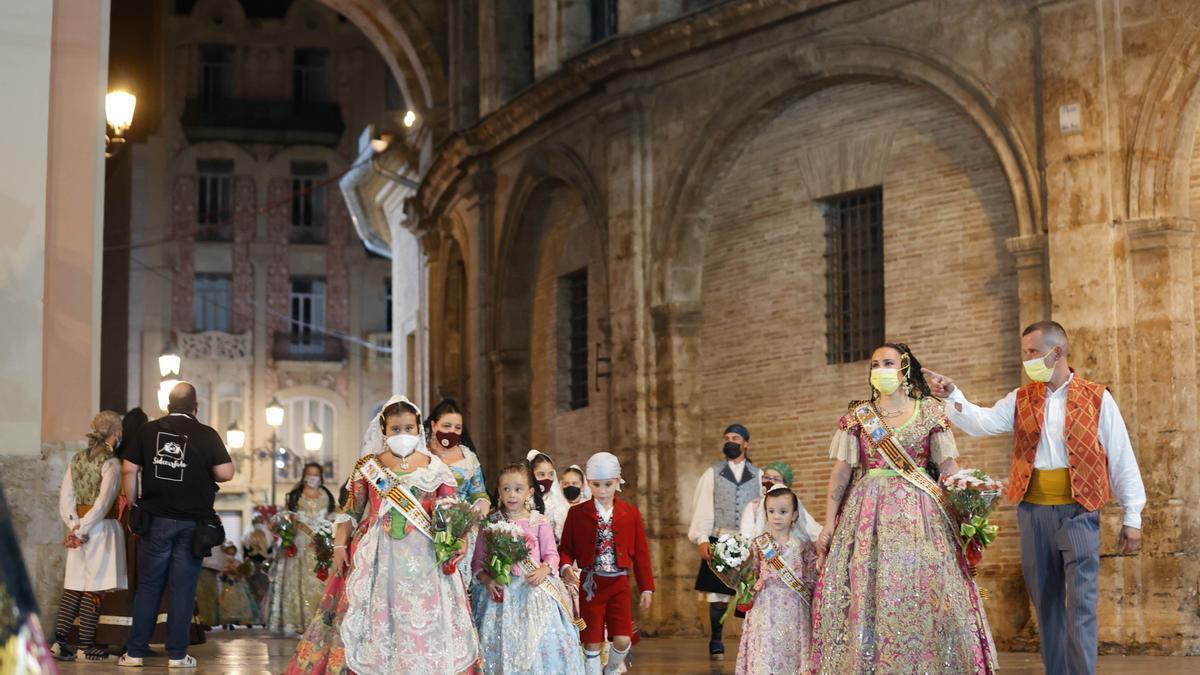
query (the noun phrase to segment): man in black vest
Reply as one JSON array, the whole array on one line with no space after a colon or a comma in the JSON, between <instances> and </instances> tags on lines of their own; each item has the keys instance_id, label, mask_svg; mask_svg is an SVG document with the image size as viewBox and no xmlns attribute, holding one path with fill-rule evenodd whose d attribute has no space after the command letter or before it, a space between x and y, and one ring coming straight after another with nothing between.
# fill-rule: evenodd
<instances>
[{"instance_id":1,"label":"man in black vest","mask_svg":"<svg viewBox=\"0 0 1200 675\"><path fill-rule=\"evenodd\" d=\"M735 423L727 427L723 435L723 458L705 470L700 479L694 494L693 515L688 535L690 540L698 546L701 559L695 587L708 603L711 632L709 647L711 658L720 659L724 656L723 633L720 620L734 591L723 583L710 569L711 547L722 534L739 534L740 517L746 506L761 496L761 471L748 460L750 433L745 426Z\"/></svg>"}]
</instances>

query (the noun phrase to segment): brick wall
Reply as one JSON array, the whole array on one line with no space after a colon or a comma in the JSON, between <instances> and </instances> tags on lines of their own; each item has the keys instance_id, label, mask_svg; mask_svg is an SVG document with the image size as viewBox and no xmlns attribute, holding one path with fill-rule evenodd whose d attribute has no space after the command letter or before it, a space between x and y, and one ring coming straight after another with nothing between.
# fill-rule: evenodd
<instances>
[{"instance_id":1,"label":"brick wall","mask_svg":"<svg viewBox=\"0 0 1200 675\"><path fill-rule=\"evenodd\" d=\"M1019 383L1016 278L1004 243L1015 231L1010 194L996 159L971 122L925 91L897 84L870 83L838 86L822 91L789 108L749 144L708 202L712 225L704 248L702 345L703 437L718 461L722 428L736 419L751 429L754 461L761 463L784 458L796 467L796 487L815 518L823 519L825 487L832 464L827 457L830 437L849 400L869 395L867 363L826 365L824 219L812 200L877 184L883 185L885 235L886 333L890 339L906 341L925 364L955 377L974 400L989 404ZM1003 535L984 563L982 584L997 589L1020 588L1019 551L1014 510L1005 506L996 517ZM1010 438L970 439L958 435L964 464L1006 475ZM1024 601L1011 603L996 598L988 605L997 637L1010 636L1025 624Z\"/></svg>"},{"instance_id":2,"label":"brick wall","mask_svg":"<svg viewBox=\"0 0 1200 675\"><path fill-rule=\"evenodd\" d=\"M231 332L240 333L252 329L255 320L254 269L250 260L249 247L255 236L255 228L257 217L255 179L251 176L236 176L234 183L234 234L234 241L232 251Z\"/></svg>"},{"instance_id":3,"label":"brick wall","mask_svg":"<svg viewBox=\"0 0 1200 675\"><path fill-rule=\"evenodd\" d=\"M194 329L194 309L193 304L194 282L194 253L195 245L193 237L196 230L196 177L192 175L182 175L175 178L171 196L172 237L177 240L176 248L177 256L173 270L174 276L172 291L171 328L176 331L188 332Z\"/></svg>"},{"instance_id":4,"label":"brick wall","mask_svg":"<svg viewBox=\"0 0 1200 675\"><path fill-rule=\"evenodd\" d=\"M600 323L607 315L607 281L603 251L599 237L590 224L578 193L566 187L556 188L541 216L545 232L541 247L534 290L530 356L532 365L532 446L547 453L554 459L559 471L573 463L583 465L591 454L606 449L608 418L608 382L601 378L597 393L595 376L596 342L602 342ZM583 268L588 268L589 405L576 410L568 410L567 375L568 359L562 347L567 328L560 295L560 278Z\"/></svg>"}]
</instances>

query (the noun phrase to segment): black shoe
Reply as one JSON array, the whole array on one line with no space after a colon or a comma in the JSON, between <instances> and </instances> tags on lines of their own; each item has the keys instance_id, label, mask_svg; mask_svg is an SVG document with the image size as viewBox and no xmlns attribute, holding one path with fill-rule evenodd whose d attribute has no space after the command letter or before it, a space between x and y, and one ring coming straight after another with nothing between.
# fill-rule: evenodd
<instances>
[{"instance_id":1,"label":"black shoe","mask_svg":"<svg viewBox=\"0 0 1200 675\"><path fill-rule=\"evenodd\" d=\"M717 642L710 642L709 649L710 658L717 660L723 659L725 650L724 649L723 643Z\"/></svg>"},{"instance_id":2,"label":"black shoe","mask_svg":"<svg viewBox=\"0 0 1200 675\"><path fill-rule=\"evenodd\" d=\"M71 662L76 660L76 651L74 648L59 642L56 649L53 653L55 659L62 662Z\"/></svg>"}]
</instances>

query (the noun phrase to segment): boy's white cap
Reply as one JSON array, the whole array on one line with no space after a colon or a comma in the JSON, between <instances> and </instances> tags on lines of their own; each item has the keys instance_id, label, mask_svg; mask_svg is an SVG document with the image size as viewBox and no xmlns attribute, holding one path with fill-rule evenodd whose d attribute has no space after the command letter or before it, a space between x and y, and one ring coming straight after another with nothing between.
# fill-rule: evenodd
<instances>
[{"instance_id":1,"label":"boy's white cap","mask_svg":"<svg viewBox=\"0 0 1200 675\"><path fill-rule=\"evenodd\" d=\"M591 456L587 462L586 469L587 480L607 480L614 479L618 480L618 492L620 489L620 485L626 483L621 477L620 462L616 456L608 452L599 452Z\"/></svg>"}]
</instances>

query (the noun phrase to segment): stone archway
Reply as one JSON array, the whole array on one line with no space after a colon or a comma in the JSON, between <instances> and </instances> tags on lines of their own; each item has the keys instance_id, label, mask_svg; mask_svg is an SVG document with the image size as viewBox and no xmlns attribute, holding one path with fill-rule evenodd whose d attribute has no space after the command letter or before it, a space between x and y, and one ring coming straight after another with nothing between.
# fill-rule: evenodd
<instances>
[{"instance_id":1,"label":"stone archway","mask_svg":"<svg viewBox=\"0 0 1200 675\"><path fill-rule=\"evenodd\" d=\"M1200 59L1200 13L1194 13L1179 25L1172 39L1153 69L1135 121L1126 157L1126 217L1132 221L1171 216L1195 217L1190 212L1188 195L1193 145L1200 123L1200 70L1195 65Z\"/></svg>"},{"instance_id":2,"label":"stone archway","mask_svg":"<svg viewBox=\"0 0 1200 675\"><path fill-rule=\"evenodd\" d=\"M899 46L874 42L830 42L819 42L794 49L775 63L758 69L762 76L747 81L725 99L731 103L720 110L696 137L702 140L681 164L684 168L669 186L661 218L668 226L659 229L653 242L656 259L664 262L658 269L652 304L657 307L694 307L698 301L700 241L709 224L700 206L704 197L738 157L739 149L789 106L812 93L842 82L875 79L894 80L916 85L948 100L976 125L990 145L1008 180L1014 207L1018 239L1033 239L1037 256L1044 256L1042 201L1033 160L1014 125L1001 112L996 100L982 85L949 64ZM1039 304L1046 304L1044 272L1036 282L1022 294L1031 297L1037 295ZM1030 315L1043 313L1041 309L1030 309Z\"/></svg>"},{"instance_id":3,"label":"stone archway","mask_svg":"<svg viewBox=\"0 0 1200 675\"><path fill-rule=\"evenodd\" d=\"M421 18L407 3L387 2L383 0L320 0L318 1L343 15L360 30L377 49L396 79L406 100L419 115L434 122L435 126L444 126L448 94L448 89L443 60Z\"/></svg>"},{"instance_id":4,"label":"stone archway","mask_svg":"<svg viewBox=\"0 0 1200 675\"><path fill-rule=\"evenodd\" d=\"M549 427L549 420L565 412L558 399L559 384L552 375L561 352L554 343L559 321L555 285L565 273L586 269L589 322L588 386L594 404L586 418L595 427L593 417L607 418L608 386L600 387L595 374L595 346L607 355L607 315L608 297L605 222L599 190L582 160L568 148L557 147L531 153L512 191L494 267L497 279L489 324L495 382L493 417L496 461L512 460L536 443L553 453L555 442L563 442ZM568 255L562 237L591 238L592 246L576 247L587 255ZM575 444L571 451L582 452L590 446ZM577 457L555 458L579 462Z\"/></svg>"}]
</instances>

